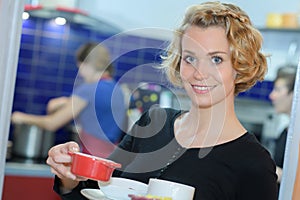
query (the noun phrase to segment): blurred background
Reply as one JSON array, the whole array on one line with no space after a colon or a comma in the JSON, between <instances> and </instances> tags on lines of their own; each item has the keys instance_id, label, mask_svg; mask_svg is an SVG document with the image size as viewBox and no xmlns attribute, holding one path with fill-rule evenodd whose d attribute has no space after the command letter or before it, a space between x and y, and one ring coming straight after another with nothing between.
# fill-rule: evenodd
<instances>
[{"instance_id":1,"label":"blurred background","mask_svg":"<svg viewBox=\"0 0 300 200\"><path fill-rule=\"evenodd\" d=\"M82 44L88 41L104 42L109 48L113 55L113 63L116 69L115 78L122 83L129 93L135 92L135 96L129 97L131 109L137 108L141 112L153 104L161 103L171 106L179 106L186 108L188 103L181 91L171 91L171 96L161 92L173 88L152 87L152 85L165 85L164 80L153 67L159 63L159 55L171 37L171 29L177 25L187 6L200 2L191 0L176 4L169 0L164 1L142 2L133 0L129 2L114 0L107 2L99 0L63 0L59 1L39 0L26 1L25 11L23 15L23 25L13 109L35 114L46 114L46 104L51 98L71 94L77 75L77 70L74 55L76 49ZM273 86L273 81L278 67L287 63L297 63L300 46L299 23L292 17L299 17L300 5L299 1L290 1L286 3L272 1L256 2L237 1L232 1L248 12L254 23L262 32L264 39L263 52L271 55L268 60L269 64L269 70L265 81L257 84L250 91L240 94L237 99L237 111L244 124L261 138L265 135L267 137L272 137L273 132L270 128L273 119L270 101L268 96ZM56 143L64 142L70 138L64 131L57 131ZM152 93L158 98L148 98ZM285 15L292 16L284 21ZM129 114L136 115L137 112L129 112ZM160 97L163 93L162 102Z\"/></svg>"},{"instance_id":2,"label":"blurred background","mask_svg":"<svg viewBox=\"0 0 300 200\"><path fill-rule=\"evenodd\" d=\"M157 104L164 107L175 107L186 110L189 106L189 102L182 91L168 85L165 79L153 66L159 65L160 60L159 56L172 36L171 30L179 23L187 6L204 1L188 0L175 2L171 0L163 0L142 1L134 0L129 1L113 0L108 1L98 0L27 0L24 8L20 49L12 111L16 110L34 114L46 114L46 103L52 98L60 96L69 96L72 92L77 75L75 51L79 46L88 41L103 42L111 51L114 65L116 69L115 77L122 85L127 95L129 127L145 109ZM254 1L233 0L230 2L238 5L248 13L253 23L261 32L264 38L263 52L270 55L268 60L269 70L265 81L258 83L250 90L237 96L236 109L239 117L244 125L259 138L259 140L273 153L273 142L279 134L276 130L286 121L275 114L268 96L273 88L273 83L278 67L284 64L297 64L300 52L300 4L298 0L290 0L286 2L276 0ZM55 133L54 143L58 144L72 139L74 133L72 129L63 128ZM35 163L44 163L44 156L40 159L18 159L18 162ZM13 127L9 134L9 146L13 146ZM8 151L9 161L13 161L14 155ZM15 173L13 168L8 168L6 173Z\"/></svg>"}]
</instances>

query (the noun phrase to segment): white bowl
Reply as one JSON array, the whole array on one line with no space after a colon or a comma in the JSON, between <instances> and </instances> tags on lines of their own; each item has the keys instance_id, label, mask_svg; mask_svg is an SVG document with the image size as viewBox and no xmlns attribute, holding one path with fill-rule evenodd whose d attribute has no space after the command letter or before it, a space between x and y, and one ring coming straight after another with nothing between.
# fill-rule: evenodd
<instances>
[{"instance_id":1,"label":"white bowl","mask_svg":"<svg viewBox=\"0 0 300 200\"><path fill-rule=\"evenodd\" d=\"M132 199L127 195L131 194L138 195L146 195L148 189L148 185L144 183L137 181L129 179L116 177L113 177L107 182L98 181L98 185L101 191L109 198L115 200L128 200Z\"/></svg>"},{"instance_id":2,"label":"white bowl","mask_svg":"<svg viewBox=\"0 0 300 200\"><path fill-rule=\"evenodd\" d=\"M181 183L173 182L165 180L160 179L150 178L148 186L148 192L146 192L150 195L167 197L171 197L172 199L173 200L192 200L194 196L195 188L191 186L182 184Z\"/></svg>"}]
</instances>

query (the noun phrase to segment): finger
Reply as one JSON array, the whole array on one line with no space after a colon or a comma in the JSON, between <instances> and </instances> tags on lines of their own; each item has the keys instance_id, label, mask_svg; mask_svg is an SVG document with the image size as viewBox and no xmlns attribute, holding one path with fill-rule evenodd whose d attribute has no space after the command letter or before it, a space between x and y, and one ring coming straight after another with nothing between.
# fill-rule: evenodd
<instances>
[{"instance_id":1,"label":"finger","mask_svg":"<svg viewBox=\"0 0 300 200\"><path fill-rule=\"evenodd\" d=\"M47 161L51 167L51 172L57 175L58 177L62 178L66 178L74 180L76 180L76 175L72 174L70 170L70 165L68 164L57 164L53 161L50 160L52 159L48 159Z\"/></svg>"},{"instance_id":2,"label":"finger","mask_svg":"<svg viewBox=\"0 0 300 200\"><path fill-rule=\"evenodd\" d=\"M51 166L50 170L52 171L50 172L58 176L59 178L64 179L68 178L69 179L79 181L86 181L88 178L83 177L75 175L76 174L71 173L71 165L69 164L57 164L50 156L46 161L49 166Z\"/></svg>"},{"instance_id":3,"label":"finger","mask_svg":"<svg viewBox=\"0 0 300 200\"><path fill-rule=\"evenodd\" d=\"M80 150L79 145L75 142L71 141L67 143L68 145L68 151L74 152L78 152Z\"/></svg>"},{"instance_id":4,"label":"finger","mask_svg":"<svg viewBox=\"0 0 300 200\"><path fill-rule=\"evenodd\" d=\"M55 174L57 176L61 179L65 179L66 177L62 174L57 171L53 168L50 168L51 173Z\"/></svg>"},{"instance_id":5,"label":"finger","mask_svg":"<svg viewBox=\"0 0 300 200\"><path fill-rule=\"evenodd\" d=\"M77 176L76 180L79 181L85 181L89 179L84 177L78 176Z\"/></svg>"},{"instance_id":6,"label":"finger","mask_svg":"<svg viewBox=\"0 0 300 200\"><path fill-rule=\"evenodd\" d=\"M60 163L70 163L71 161L71 157L69 154L70 151L73 152L79 151L79 146L77 143L73 142L68 142L68 143L57 145L51 148L48 153L48 156L52 158L55 162Z\"/></svg>"},{"instance_id":7,"label":"finger","mask_svg":"<svg viewBox=\"0 0 300 200\"><path fill-rule=\"evenodd\" d=\"M61 145L63 146L59 148L60 152L63 153L68 154L68 152L78 152L79 150L79 146L76 142L70 141L72 142L68 142L64 144Z\"/></svg>"}]
</instances>

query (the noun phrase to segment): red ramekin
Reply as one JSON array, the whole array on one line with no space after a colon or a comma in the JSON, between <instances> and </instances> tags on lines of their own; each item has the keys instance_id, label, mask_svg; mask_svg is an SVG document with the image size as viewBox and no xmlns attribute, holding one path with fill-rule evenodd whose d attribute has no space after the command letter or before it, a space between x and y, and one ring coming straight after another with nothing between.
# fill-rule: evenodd
<instances>
[{"instance_id":1,"label":"red ramekin","mask_svg":"<svg viewBox=\"0 0 300 200\"><path fill-rule=\"evenodd\" d=\"M121 164L114 162L110 160L86 154L79 152L70 152L68 153L72 156L71 171L74 174L83 177L98 181L108 181L112 175L113 171L117 168L121 168Z\"/></svg>"}]
</instances>

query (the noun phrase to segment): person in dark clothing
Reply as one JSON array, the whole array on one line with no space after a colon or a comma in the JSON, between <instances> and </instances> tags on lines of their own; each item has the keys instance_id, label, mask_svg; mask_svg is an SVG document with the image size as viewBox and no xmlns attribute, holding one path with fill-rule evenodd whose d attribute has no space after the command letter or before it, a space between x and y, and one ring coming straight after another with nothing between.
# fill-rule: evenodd
<instances>
[{"instance_id":1,"label":"person in dark clothing","mask_svg":"<svg viewBox=\"0 0 300 200\"><path fill-rule=\"evenodd\" d=\"M188 8L182 23L175 33L174 37L169 46L166 54L162 55L162 70L166 72L170 82L179 87L183 87L190 100L190 106L188 110L154 107L145 112L133 126L109 158L114 161L122 164L122 168L114 171L113 176L128 178L148 183L150 178L158 178L185 184L195 187L194 200L228 199L233 200L277 200L276 166L268 151L260 144L253 133L249 133L240 122L236 115L234 107L234 100L236 95L250 88L258 81L263 80L267 70L267 64L266 57L261 53L262 37L258 30L253 27L247 14L236 5L218 2L205 2ZM64 199L85 199L79 192L84 188L98 188L96 181L86 179L75 175L70 172L71 157L66 152L71 151L78 151L78 145L73 141L50 148L47 162L55 176L54 190Z\"/></svg>"},{"instance_id":2,"label":"person in dark clothing","mask_svg":"<svg viewBox=\"0 0 300 200\"><path fill-rule=\"evenodd\" d=\"M272 91L269 96L275 109L276 113L280 114L284 114L290 116L293 98L294 90L294 85L296 76L296 72L297 66L287 65L286 66L280 67L277 72L277 75L274 81L274 87ZM278 183L282 182L281 181L283 164L284 164L284 157L287 137L288 127L285 127L278 137L275 141L275 145L274 158L276 165L276 172L278 176Z\"/></svg>"}]
</instances>

